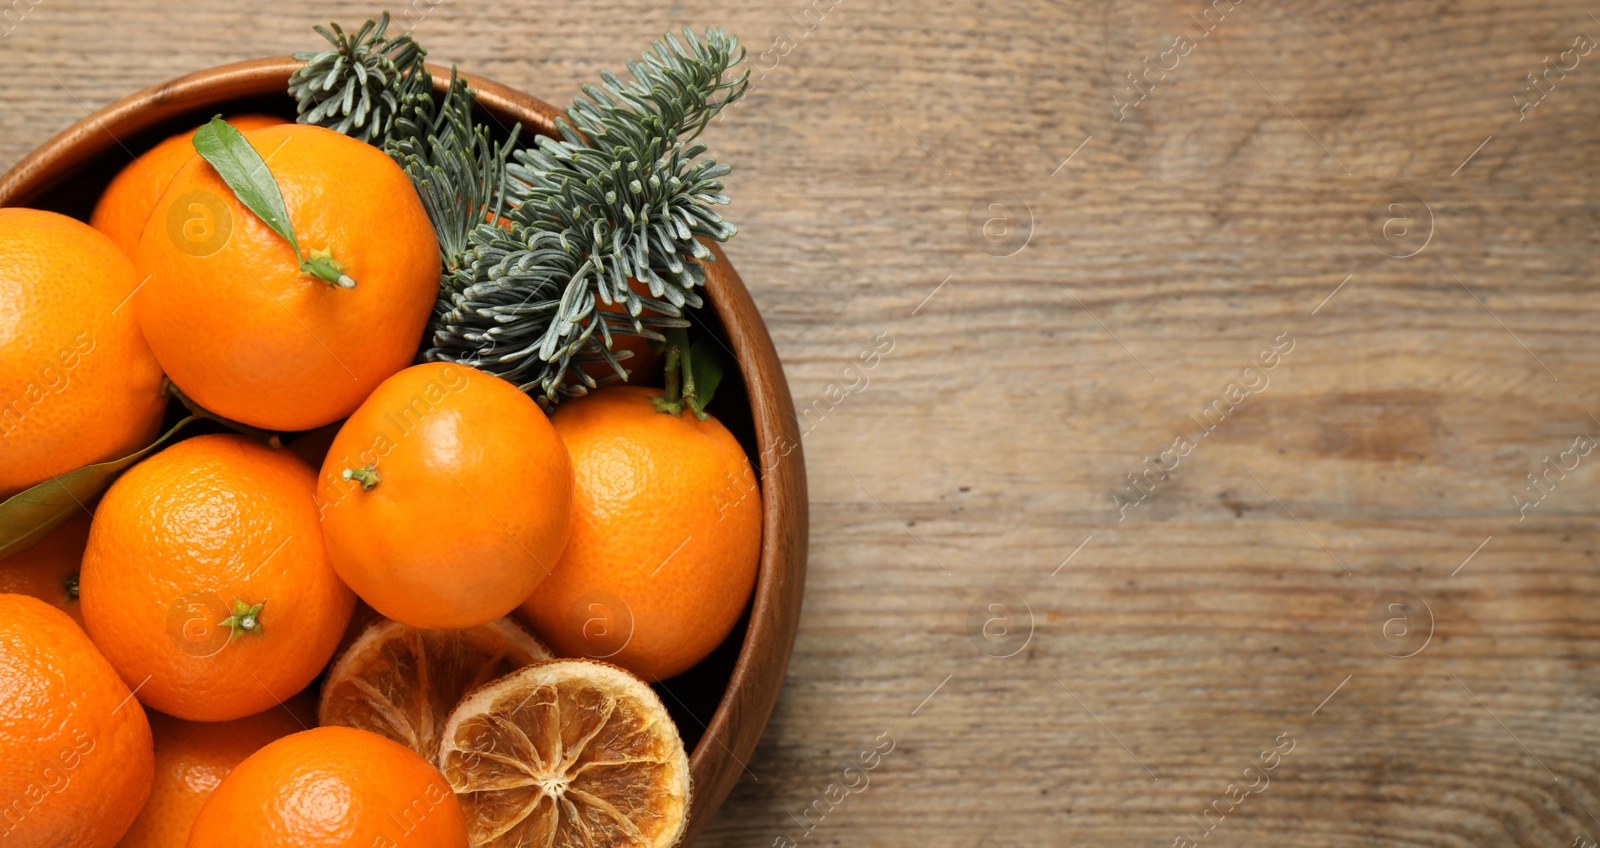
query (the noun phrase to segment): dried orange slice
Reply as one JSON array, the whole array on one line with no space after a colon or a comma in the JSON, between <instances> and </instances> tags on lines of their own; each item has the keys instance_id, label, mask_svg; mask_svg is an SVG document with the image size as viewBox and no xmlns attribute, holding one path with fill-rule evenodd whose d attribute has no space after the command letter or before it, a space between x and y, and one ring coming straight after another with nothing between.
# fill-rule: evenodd
<instances>
[{"instance_id":1,"label":"dried orange slice","mask_svg":"<svg viewBox=\"0 0 1600 848\"><path fill-rule=\"evenodd\" d=\"M690 799L689 763L680 737L661 700L645 682L616 666L589 660L554 660L525 668L470 694L450 716L443 731L438 763L462 805L474 848L512 848L516 846L555 846L667 848L683 836Z\"/></svg>"},{"instance_id":2,"label":"dried orange slice","mask_svg":"<svg viewBox=\"0 0 1600 848\"><path fill-rule=\"evenodd\" d=\"M438 752L439 734L447 717L467 693L492 680L552 656L547 648L511 619L503 618L473 627L455 630L423 630L383 618L368 626L331 667L317 710L321 726L339 725L371 731L406 746L433 762Z\"/></svg>"}]
</instances>

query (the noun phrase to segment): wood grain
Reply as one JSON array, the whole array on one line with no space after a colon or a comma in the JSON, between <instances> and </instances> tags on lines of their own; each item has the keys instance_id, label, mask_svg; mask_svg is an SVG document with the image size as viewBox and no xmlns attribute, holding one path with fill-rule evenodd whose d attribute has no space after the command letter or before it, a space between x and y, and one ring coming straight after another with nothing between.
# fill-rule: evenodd
<instances>
[{"instance_id":1,"label":"wood grain","mask_svg":"<svg viewBox=\"0 0 1600 848\"><path fill-rule=\"evenodd\" d=\"M1597 453L1582 458L1523 519L1513 501L1530 473L1585 434L1600 439L1597 316L1600 52L1583 56L1524 117L1511 97L1599 22L1581 4L1457 2L1239 3L1119 122L1114 97L1208 7L1196 2L839 2L807 33L802 2L499 4L446 0L416 25L434 56L558 103L664 29L715 22L746 37L766 78L704 138L736 168L729 185L740 236L729 246L782 355L805 434L813 525L807 597L784 694L745 775L698 844L992 846L1052 844L1299 846L1575 846L1600 837ZM43 0L0 41L6 97L0 160L10 163L93 107L192 69L306 48L311 21L364 19L371 7L342 3L83 3ZM1121 521L1111 496L1145 460L1166 450L1272 340L1287 332L1295 349ZM1411 592L1431 609L1432 639L1409 659L1368 615L1390 592ZM1006 192L1025 203L1033 221L1026 247L1009 257L967 222ZM1406 193L1426 203L1435 225L1421 253L1399 260L1409 239L1381 228ZM1283 733L1294 742L1259 793L1224 801ZM993 591L1012 592L1031 612L989 627L968 608ZM759 56L787 34L795 46Z\"/></svg>"}]
</instances>

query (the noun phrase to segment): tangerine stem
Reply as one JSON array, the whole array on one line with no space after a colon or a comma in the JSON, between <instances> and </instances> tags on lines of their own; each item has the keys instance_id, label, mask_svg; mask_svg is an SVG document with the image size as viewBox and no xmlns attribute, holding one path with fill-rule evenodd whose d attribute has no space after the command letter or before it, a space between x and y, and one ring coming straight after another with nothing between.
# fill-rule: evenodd
<instances>
[{"instance_id":1,"label":"tangerine stem","mask_svg":"<svg viewBox=\"0 0 1600 848\"><path fill-rule=\"evenodd\" d=\"M248 633L259 638L264 636L264 630L260 619L266 600L254 605L250 605L234 597L232 615L217 625L231 628L230 643L237 640L241 635Z\"/></svg>"},{"instance_id":2,"label":"tangerine stem","mask_svg":"<svg viewBox=\"0 0 1600 848\"><path fill-rule=\"evenodd\" d=\"M341 288L350 289L357 286L355 279L344 272L344 266L332 257L329 251L313 251L309 257L300 263L300 268L303 272L316 277Z\"/></svg>"},{"instance_id":3,"label":"tangerine stem","mask_svg":"<svg viewBox=\"0 0 1600 848\"><path fill-rule=\"evenodd\" d=\"M363 491L369 490L378 484L382 479L375 469L375 465L369 465L364 468L356 469L348 468L343 471L343 478L347 481L358 481Z\"/></svg>"},{"instance_id":4,"label":"tangerine stem","mask_svg":"<svg viewBox=\"0 0 1600 848\"><path fill-rule=\"evenodd\" d=\"M691 348L686 330L681 328L675 328L668 331L681 349L682 391L682 402L692 410L696 410L698 401L691 356Z\"/></svg>"},{"instance_id":5,"label":"tangerine stem","mask_svg":"<svg viewBox=\"0 0 1600 848\"><path fill-rule=\"evenodd\" d=\"M683 409L680 365L683 353L678 335L668 332L665 349L664 368L665 386L662 396L653 399L653 404L657 411L675 415L680 414Z\"/></svg>"}]
</instances>

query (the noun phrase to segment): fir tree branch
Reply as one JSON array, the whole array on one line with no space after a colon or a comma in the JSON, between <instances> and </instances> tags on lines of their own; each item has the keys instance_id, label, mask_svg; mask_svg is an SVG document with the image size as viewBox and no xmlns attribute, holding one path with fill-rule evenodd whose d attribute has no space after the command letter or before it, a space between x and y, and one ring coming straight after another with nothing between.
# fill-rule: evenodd
<instances>
[{"instance_id":1,"label":"fir tree branch","mask_svg":"<svg viewBox=\"0 0 1600 848\"><path fill-rule=\"evenodd\" d=\"M687 48L670 35L628 68L634 77L626 83L606 72L603 87L588 86L559 126L563 138L538 137L535 147L514 150L508 167L512 233L479 226L471 235L472 266L448 287L426 358L466 362L512 380L550 403L563 394L580 394L594 383L585 376L575 383L565 377L574 362L602 361L621 374L610 339L619 333L661 339L661 330L686 325L681 310L702 305L697 290L706 281L702 263L715 258L699 239L726 241L738 232L712 207L728 203L722 180L730 167L702 157L707 148L679 137L698 134L719 111L742 96L748 85L748 70L731 80L724 79L745 54L734 38L709 28L703 41L686 29ZM624 305L625 317L596 309L596 302ZM648 296L633 291L630 279L646 284Z\"/></svg>"},{"instance_id":2,"label":"fir tree branch","mask_svg":"<svg viewBox=\"0 0 1600 848\"><path fill-rule=\"evenodd\" d=\"M738 232L713 207L728 204L722 179L731 169L708 158L695 140L717 114L745 94L750 72L732 73L746 55L736 38L710 27L701 39L686 27L682 43L669 33L628 66L629 80L604 71L601 86L585 86L557 127L560 138L537 137L532 147L516 147L517 131L499 145L472 116L473 92L456 77L441 102L435 103L422 49L409 35L387 38L388 13L354 33L316 28L335 49L295 55L308 63L290 78L303 123L314 123L381 145L412 179L434 226L445 268L424 359L462 362L511 380L546 404L627 375L623 356L613 351L615 337L626 334L662 341L666 330L688 326L682 310L699 306L711 252L701 240L726 241ZM598 380L578 365L604 364L612 375ZM622 306L622 313L599 309L600 304ZM634 279L648 291L634 292Z\"/></svg>"},{"instance_id":3,"label":"fir tree branch","mask_svg":"<svg viewBox=\"0 0 1600 848\"><path fill-rule=\"evenodd\" d=\"M721 78L746 55L738 40L710 27L703 42L685 26L686 48L669 33L643 54L642 61L627 62L632 79L624 83L608 71L601 71L603 86L586 85L567 113L574 127L588 136L589 144L603 148L613 145L640 148L651 136L692 142L721 110L743 96L748 86L749 71L725 81ZM563 137L568 141L578 141L563 127Z\"/></svg>"},{"instance_id":4,"label":"fir tree branch","mask_svg":"<svg viewBox=\"0 0 1600 848\"><path fill-rule=\"evenodd\" d=\"M430 73L424 67L418 74L419 86L403 95L391 130L383 147L410 177L421 198L435 230L447 279L458 272L466 261L470 233L481 223L502 221L506 213L506 162L521 130L519 123L502 144L495 145L486 126L473 122L474 92L452 71L451 82L441 103L435 104Z\"/></svg>"},{"instance_id":5,"label":"fir tree branch","mask_svg":"<svg viewBox=\"0 0 1600 848\"><path fill-rule=\"evenodd\" d=\"M385 34L391 18L386 11L378 21L368 20L355 34L348 34L336 23L330 23L331 30L318 25L314 30L332 44L333 50L294 53L294 58L308 63L290 76L289 93L297 99L298 122L329 128L364 141L381 144L405 96L419 88L418 75L426 73L423 67L426 51L407 33L391 39Z\"/></svg>"}]
</instances>

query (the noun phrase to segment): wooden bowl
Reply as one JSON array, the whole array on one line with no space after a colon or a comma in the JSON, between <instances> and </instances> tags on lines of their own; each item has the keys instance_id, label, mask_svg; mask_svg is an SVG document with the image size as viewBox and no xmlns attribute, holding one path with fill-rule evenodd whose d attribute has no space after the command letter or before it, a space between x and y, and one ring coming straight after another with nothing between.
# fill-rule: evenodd
<instances>
[{"instance_id":1,"label":"wooden bowl","mask_svg":"<svg viewBox=\"0 0 1600 848\"><path fill-rule=\"evenodd\" d=\"M718 261L708 265L707 307L691 316L699 326L720 338L736 357L738 370L726 378L711 409L742 442L763 483L763 536L757 584L747 614L724 645L694 669L657 686L692 750L693 800L685 842L693 838L710 819L747 766L780 691L796 631L803 590L808 532L807 492L796 416L777 353L749 294L731 263L718 249ZM132 94L84 118L39 147L0 178L0 206L42 207L87 220L95 199L119 169L167 135L195 126L217 113L261 112L292 117L293 102L286 93L288 76L301 64L287 56L248 61L198 72ZM520 121L525 131L552 135L558 110L545 102L486 79L463 75L477 92L481 109L506 129ZM450 69L433 67L436 88L443 91Z\"/></svg>"}]
</instances>

